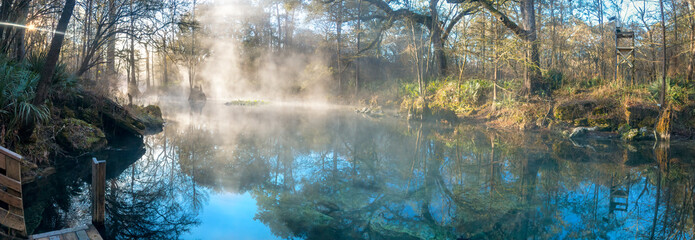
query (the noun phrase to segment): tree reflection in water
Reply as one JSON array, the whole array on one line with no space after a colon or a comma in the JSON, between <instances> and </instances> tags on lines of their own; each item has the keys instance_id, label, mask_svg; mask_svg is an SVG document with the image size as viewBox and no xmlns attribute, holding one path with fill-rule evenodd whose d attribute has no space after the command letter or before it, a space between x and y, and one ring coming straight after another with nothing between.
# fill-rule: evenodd
<instances>
[{"instance_id":1,"label":"tree reflection in water","mask_svg":"<svg viewBox=\"0 0 695 240\"><path fill-rule=\"evenodd\" d=\"M546 238L650 238L652 228L655 238L691 238L693 229L692 177L690 177L692 157L680 153L676 170L658 165L651 145L628 145L610 140L567 141L548 133L528 133L523 135L485 130L471 126L447 127L427 123L410 125L398 119L365 119L349 112L337 111L318 115L314 110L230 109L230 115L216 116L229 120L230 124L209 124L204 128L189 129L187 134L180 135L196 146L171 146L177 149L199 149L183 151L191 156L200 155L200 161L193 157L178 160L188 177L196 178L195 172L204 173L196 183L217 191L240 193L250 192L257 202L259 209L255 217L268 226L274 234L282 238L339 239L370 238L425 239L451 239L460 238L502 239L535 237ZM611 208L611 189L627 189L627 211L617 211ZM693 152L684 144L677 144L680 152ZM203 140L199 136L212 136Z\"/></svg>"},{"instance_id":2,"label":"tree reflection in water","mask_svg":"<svg viewBox=\"0 0 695 240\"><path fill-rule=\"evenodd\" d=\"M591 239L602 238L625 239L691 239L694 235L694 204L695 180L693 169L695 150L690 143L673 142L670 146L654 148L651 143L627 144L609 139L567 140L549 133L530 133L500 132L467 125L452 127L441 124L411 123L392 118L375 119L365 118L349 111L280 107L271 106L249 107L226 107L187 117L174 116L162 134L146 137L147 153L108 184L107 227L110 235L122 238L177 238L184 232L206 221L198 218L198 213L208 205L211 195L250 193L258 207L255 217L280 238L333 239L525 239L530 238Z\"/></svg>"}]
</instances>

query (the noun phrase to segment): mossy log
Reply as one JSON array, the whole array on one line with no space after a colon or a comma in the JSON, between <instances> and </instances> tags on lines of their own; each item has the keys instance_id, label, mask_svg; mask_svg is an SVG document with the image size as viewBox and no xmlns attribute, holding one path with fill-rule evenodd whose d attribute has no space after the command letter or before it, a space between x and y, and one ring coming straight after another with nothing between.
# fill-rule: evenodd
<instances>
[{"instance_id":1,"label":"mossy log","mask_svg":"<svg viewBox=\"0 0 695 240\"><path fill-rule=\"evenodd\" d=\"M132 112L109 98L86 90L79 90L73 94L65 94L60 96L56 96L52 99L57 107L62 105L73 111L75 116L85 121L90 124L101 127L108 136L117 136L126 133L139 136L145 135L146 127Z\"/></svg>"}]
</instances>

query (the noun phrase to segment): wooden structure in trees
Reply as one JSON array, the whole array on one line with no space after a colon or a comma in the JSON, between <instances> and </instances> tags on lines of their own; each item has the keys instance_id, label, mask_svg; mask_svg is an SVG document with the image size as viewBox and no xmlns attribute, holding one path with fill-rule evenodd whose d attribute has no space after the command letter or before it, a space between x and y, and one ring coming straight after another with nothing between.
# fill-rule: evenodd
<instances>
[{"instance_id":1,"label":"wooden structure in trees","mask_svg":"<svg viewBox=\"0 0 695 240\"><path fill-rule=\"evenodd\" d=\"M609 213L613 213L616 211L623 211L623 212L628 210L628 200L630 188L629 187L629 183L630 175L628 174L626 178L621 179L614 175L611 177L610 194Z\"/></svg>"},{"instance_id":2,"label":"wooden structure in trees","mask_svg":"<svg viewBox=\"0 0 695 240\"><path fill-rule=\"evenodd\" d=\"M630 77L630 83L634 85L635 71L635 35L633 31L625 31L620 27L616 27L615 45L616 49L617 56L616 65L615 81L617 81L619 75L621 75L621 79L625 79L624 76L627 73Z\"/></svg>"},{"instance_id":3,"label":"wooden structure in trees","mask_svg":"<svg viewBox=\"0 0 695 240\"><path fill-rule=\"evenodd\" d=\"M0 224L7 229L6 236L2 237L26 237L27 234L24 216L24 211L22 197L21 170L21 165L22 157L19 155L3 147L0 147Z\"/></svg>"}]
</instances>

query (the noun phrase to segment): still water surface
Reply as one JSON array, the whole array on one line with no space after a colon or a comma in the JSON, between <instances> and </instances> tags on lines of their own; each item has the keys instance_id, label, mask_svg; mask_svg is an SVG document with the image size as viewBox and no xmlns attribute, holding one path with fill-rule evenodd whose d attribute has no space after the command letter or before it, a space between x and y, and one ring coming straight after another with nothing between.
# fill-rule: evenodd
<instances>
[{"instance_id":1,"label":"still water surface","mask_svg":"<svg viewBox=\"0 0 695 240\"><path fill-rule=\"evenodd\" d=\"M692 142L675 142L668 146L649 143L630 144L608 139L568 140L551 133L502 132L469 125L452 126L439 123L408 122L400 117L371 118L346 108L290 105L226 106L220 103L209 103L201 114L187 112L186 107L164 106L163 111L168 122L163 132L143 138L145 146L133 146L131 139L113 143L111 149L96 156L107 161L107 237L118 239L530 239L692 239L694 230L695 146ZM41 232L89 222L89 157L83 157L58 166L58 173L26 187L28 228Z\"/></svg>"}]
</instances>

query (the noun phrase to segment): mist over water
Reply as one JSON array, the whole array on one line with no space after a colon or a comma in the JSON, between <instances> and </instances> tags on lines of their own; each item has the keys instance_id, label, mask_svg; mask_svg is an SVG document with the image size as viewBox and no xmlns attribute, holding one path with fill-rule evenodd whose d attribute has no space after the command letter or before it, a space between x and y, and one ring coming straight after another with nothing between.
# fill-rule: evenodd
<instances>
[{"instance_id":1,"label":"mist over water","mask_svg":"<svg viewBox=\"0 0 695 240\"><path fill-rule=\"evenodd\" d=\"M252 1L224 0L214 1L200 5L196 13L200 26L196 39L199 51L206 52L196 69L196 81L203 84L203 89L210 98L223 100L240 99L260 99L276 101L292 101L325 102L333 74L328 56L319 48L310 48L302 46L317 46L321 38L313 33L305 34L293 34L284 38L280 44L267 35L274 34L263 27L275 24L267 8L263 8ZM295 32L302 33L303 19L295 15L292 24L283 28L292 27ZM188 68L181 66L182 76L188 76Z\"/></svg>"},{"instance_id":2,"label":"mist over water","mask_svg":"<svg viewBox=\"0 0 695 240\"><path fill-rule=\"evenodd\" d=\"M185 104L161 104L168 122L162 133L145 137L145 150L138 154L125 155L106 152L99 157L110 162L107 194L112 204L108 211L111 236L144 236L160 230L168 230L161 238L206 239L287 239L455 239L460 237L476 239L577 238L647 239L653 230L658 238L677 233L686 239L692 237L692 229L684 228L690 220L676 217L694 206L687 197L691 194L694 149L686 144L672 143L669 156L678 160L662 173L658 168L660 151L649 144L630 144L608 139L567 140L549 133L528 133L522 134L492 131L469 125L451 126L428 122L409 122L396 118L371 118L342 107L311 107L295 104L273 104L254 106L226 106L221 102L211 101L200 114L190 112ZM71 201L66 212L81 212L89 193L65 191ZM58 214L41 220L58 224L68 215L80 219L73 214ZM77 186L89 187L84 180L73 180ZM163 209L167 214L163 217L156 209ZM628 202L625 209L616 202Z\"/></svg>"}]
</instances>

